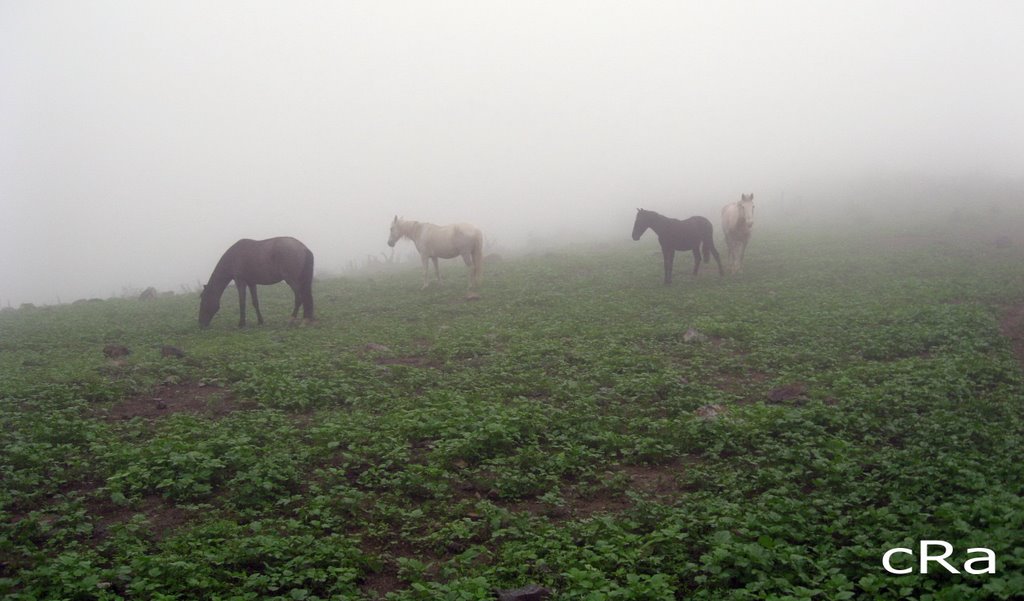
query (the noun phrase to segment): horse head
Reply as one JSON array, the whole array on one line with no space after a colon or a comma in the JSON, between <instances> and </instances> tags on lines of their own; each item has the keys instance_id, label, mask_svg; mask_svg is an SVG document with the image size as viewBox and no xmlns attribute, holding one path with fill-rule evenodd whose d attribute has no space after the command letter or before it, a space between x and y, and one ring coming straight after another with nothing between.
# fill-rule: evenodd
<instances>
[{"instance_id":1,"label":"horse head","mask_svg":"<svg viewBox=\"0 0 1024 601\"><path fill-rule=\"evenodd\" d=\"M634 224L632 235L633 241L638 241L644 232L650 227L651 223L652 212L637 207L637 215Z\"/></svg>"},{"instance_id":2,"label":"horse head","mask_svg":"<svg viewBox=\"0 0 1024 601\"><path fill-rule=\"evenodd\" d=\"M397 242L402 236L401 224L402 222L396 214L390 226L390 235L387 243L389 247L394 247Z\"/></svg>"},{"instance_id":3,"label":"horse head","mask_svg":"<svg viewBox=\"0 0 1024 601\"><path fill-rule=\"evenodd\" d=\"M199 325L203 328L208 328L214 315L219 311L220 305L220 295L214 294L209 287L205 285L200 295Z\"/></svg>"},{"instance_id":4,"label":"horse head","mask_svg":"<svg viewBox=\"0 0 1024 601\"><path fill-rule=\"evenodd\" d=\"M741 194L741 200L737 203L740 213L740 222L745 223L747 228L753 227L754 219L754 202L753 204L754 195L752 194Z\"/></svg>"}]
</instances>

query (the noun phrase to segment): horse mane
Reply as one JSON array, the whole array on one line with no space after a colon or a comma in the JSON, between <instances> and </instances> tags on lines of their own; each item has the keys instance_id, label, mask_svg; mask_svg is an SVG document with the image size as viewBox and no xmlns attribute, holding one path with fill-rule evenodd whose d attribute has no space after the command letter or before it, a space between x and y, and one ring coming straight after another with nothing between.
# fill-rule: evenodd
<instances>
[{"instance_id":1,"label":"horse mane","mask_svg":"<svg viewBox=\"0 0 1024 601\"><path fill-rule=\"evenodd\" d=\"M639 211L648 215L653 218L658 219L673 219L670 217L668 217L662 214L652 210L643 209L639 209Z\"/></svg>"},{"instance_id":2,"label":"horse mane","mask_svg":"<svg viewBox=\"0 0 1024 601\"><path fill-rule=\"evenodd\" d=\"M408 220L400 219L398 223L401 235L415 240L415 236L420 233L420 232L425 225L431 225L426 223L414 220Z\"/></svg>"}]
</instances>

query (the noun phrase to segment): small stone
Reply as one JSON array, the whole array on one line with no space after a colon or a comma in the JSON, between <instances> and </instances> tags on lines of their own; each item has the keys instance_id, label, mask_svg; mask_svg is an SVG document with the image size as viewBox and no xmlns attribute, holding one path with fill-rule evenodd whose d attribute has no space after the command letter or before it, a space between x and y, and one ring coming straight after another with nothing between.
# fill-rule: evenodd
<instances>
[{"instance_id":1,"label":"small stone","mask_svg":"<svg viewBox=\"0 0 1024 601\"><path fill-rule=\"evenodd\" d=\"M717 418L717 417L725 412L725 408L719 404L711 404L700 407L694 413L703 420L712 420Z\"/></svg>"},{"instance_id":2,"label":"small stone","mask_svg":"<svg viewBox=\"0 0 1024 601\"><path fill-rule=\"evenodd\" d=\"M683 338L684 342L688 343L691 342L703 342L707 340L707 336L698 330L691 327L684 333Z\"/></svg>"}]
</instances>

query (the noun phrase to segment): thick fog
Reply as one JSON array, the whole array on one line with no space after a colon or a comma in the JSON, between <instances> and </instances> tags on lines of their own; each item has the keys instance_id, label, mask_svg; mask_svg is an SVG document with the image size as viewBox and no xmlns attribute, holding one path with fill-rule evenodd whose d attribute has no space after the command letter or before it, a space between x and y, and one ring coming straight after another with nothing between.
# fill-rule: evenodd
<instances>
[{"instance_id":1,"label":"thick fog","mask_svg":"<svg viewBox=\"0 0 1024 601\"><path fill-rule=\"evenodd\" d=\"M467 220L482 227L492 249L524 250L529 242L627 237L638 205L682 217L701 212L716 222L721 205L753 191L761 218L801 210L801 198L817 208L894 200L853 194L858 182L897 180L980 182L1011 197L1024 187L1024 35L1024 5L1016 2L556 2L544 1L152 2L0 0L0 305L49 304L149 287L175 291L205 281L221 253L236 239L294 235L313 249L320 273L338 273L384 251L392 215L438 223Z\"/></svg>"}]
</instances>

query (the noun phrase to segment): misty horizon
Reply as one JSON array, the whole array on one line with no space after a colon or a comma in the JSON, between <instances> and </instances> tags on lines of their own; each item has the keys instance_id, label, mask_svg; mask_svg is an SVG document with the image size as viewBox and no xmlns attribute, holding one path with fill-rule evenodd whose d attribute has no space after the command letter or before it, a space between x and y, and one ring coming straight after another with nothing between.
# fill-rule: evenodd
<instances>
[{"instance_id":1,"label":"misty horizon","mask_svg":"<svg viewBox=\"0 0 1024 601\"><path fill-rule=\"evenodd\" d=\"M1009 1L938 5L930 2L833 4L793 2L753 4L471 2L227 3L41 3L0 2L0 134L0 301L4 306L110 296L128 288L172 290L205 282L220 255L237 239L292 235L313 249L318 272L334 273L387 249L388 224L393 216L437 223L472 221L492 244L521 251L528 240L557 240L556 234L627 239L636 206L679 217L704 213L719 228L718 210L744 193L755 193L760 227L804 215L843 214L854 202L877 208L940 196L946 208L980 201L1011 203L1024 193L1024 85L1014 65L1024 53L1024 42L1015 30L1024 8Z\"/></svg>"}]
</instances>

